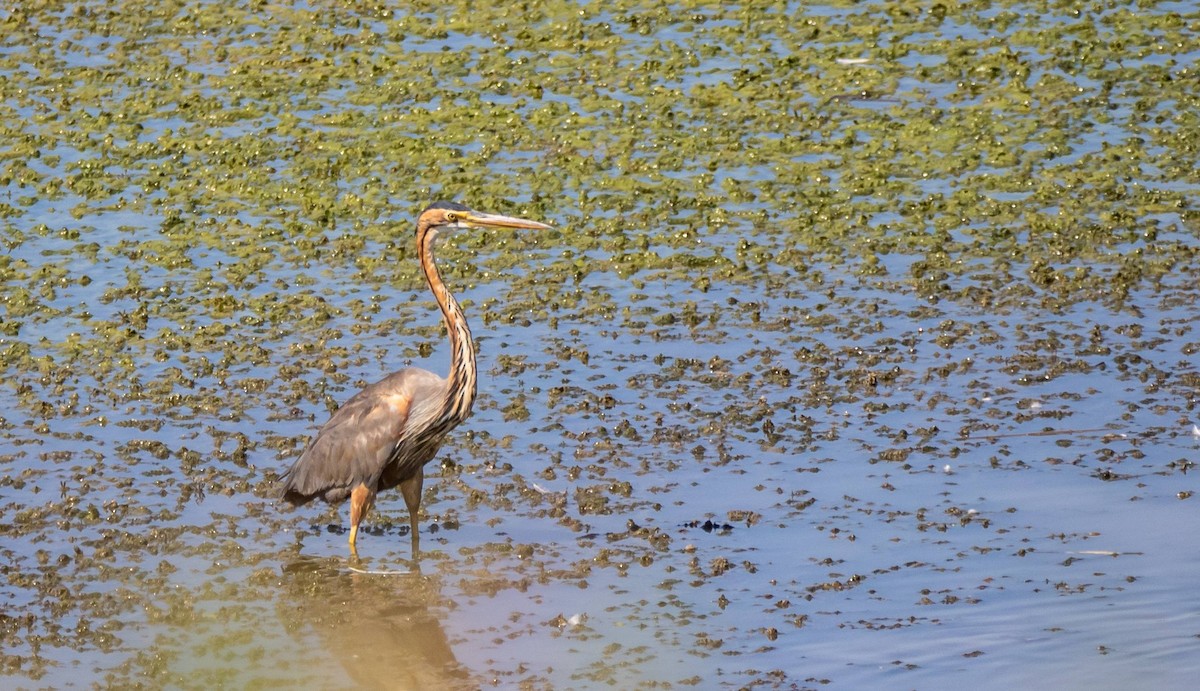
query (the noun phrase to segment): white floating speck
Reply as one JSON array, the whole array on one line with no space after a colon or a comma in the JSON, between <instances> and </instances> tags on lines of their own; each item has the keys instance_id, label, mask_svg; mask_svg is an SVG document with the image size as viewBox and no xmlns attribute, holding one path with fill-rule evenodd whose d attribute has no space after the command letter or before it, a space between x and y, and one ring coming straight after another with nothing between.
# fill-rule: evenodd
<instances>
[{"instance_id":1,"label":"white floating speck","mask_svg":"<svg viewBox=\"0 0 1200 691\"><path fill-rule=\"evenodd\" d=\"M542 487L536 483L532 483L532 487L538 492L544 495L552 493L550 491Z\"/></svg>"},{"instance_id":2,"label":"white floating speck","mask_svg":"<svg viewBox=\"0 0 1200 691\"><path fill-rule=\"evenodd\" d=\"M1200 426L1193 424L1192 428L1191 433L1194 438L1200 438Z\"/></svg>"},{"instance_id":3,"label":"white floating speck","mask_svg":"<svg viewBox=\"0 0 1200 691\"><path fill-rule=\"evenodd\" d=\"M868 64L871 60L868 58L836 58L835 61L841 65L853 65Z\"/></svg>"},{"instance_id":4,"label":"white floating speck","mask_svg":"<svg viewBox=\"0 0 1200 691\"><path fill-rule=\"evenodd\" d=\"M943 467L943 472L946 474L952 474L953 472L952 467L948 464Z\"/></svg>"},{"instance_id":5,"label":"white floating speck","mask_svg":"<svg viewBox=\"0 0 1200 691\"><path fill-rule=\"evenodd\" d=\"M1043 406L1042 402L1038 401L1031 401L1029 404L1029 408L1034 410L1039 409Z\"/></svg>"},{"instance_id":6,"label":"white floating speck","mask_svg":"<svg viewBox=\"0 0 1200 691\"><path fill-rule=\"evenodd\" d=\"M574 627L579 626L583 622L586 617L587 616L581 613L577 613L568 618L566 621L568 625Z\"/></svg>"}]
</instances>

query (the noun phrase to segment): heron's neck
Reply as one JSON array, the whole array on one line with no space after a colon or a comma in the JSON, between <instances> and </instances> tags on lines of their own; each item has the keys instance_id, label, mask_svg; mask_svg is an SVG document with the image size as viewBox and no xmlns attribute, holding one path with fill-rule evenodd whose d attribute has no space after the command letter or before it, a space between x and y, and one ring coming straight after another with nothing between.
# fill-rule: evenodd
<instances>
[{"instance_id":1,"label":"heron's neck","mask_svg":"<svg viewBox=\"0 0 1200 691\"><path fill-rule=\"evenodd\" d=\"M477 376L474 347L471 333L464 314L458 302L449 291L441 277L434 258L432 235L421 232L418 245L421 265L428 284L443 315L451 347L451 361L441 417L454 424L469 417L476 394Z\"/></svg>"}]
</instances>

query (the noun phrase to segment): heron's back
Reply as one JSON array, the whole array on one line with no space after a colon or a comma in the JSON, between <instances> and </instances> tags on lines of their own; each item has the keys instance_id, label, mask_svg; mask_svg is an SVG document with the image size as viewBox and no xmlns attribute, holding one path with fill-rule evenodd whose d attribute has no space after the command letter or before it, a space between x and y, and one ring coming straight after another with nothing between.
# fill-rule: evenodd
<instances>
[{"instance_id":1,"label":"heron's back","mask_svg":"<svg viewBox=\"0 0 1200 691\"><path fill-rule=\"evenodd\" d=\"M366 387L338 408L310 442L305 451L283 478L283 498L296 506L319 498L332 502L343 501L359 483L378 490L390 488L411 477L436 454L444 433L432 435L428 431L438 423L447 381L432 372L418 368L406 368Z\"/></svg>"}]
</instances>

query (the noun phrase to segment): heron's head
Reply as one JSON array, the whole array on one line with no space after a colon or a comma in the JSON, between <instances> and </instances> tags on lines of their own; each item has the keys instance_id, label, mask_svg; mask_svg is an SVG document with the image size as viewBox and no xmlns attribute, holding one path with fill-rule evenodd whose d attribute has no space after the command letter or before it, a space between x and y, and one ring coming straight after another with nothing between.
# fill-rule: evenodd
<instances>
[{"instance_id":1,"label":"heron's head","mask_svg":"<svg viewBox=\"0 0 1200 691\"><path fill-rule=\"evenodd\" d=\"M450 202L435 202L423 211L418 220L418 229L423 227L436 232L468 228L505 228L550 229L549 225L520 218L477 212L461 204Z\"/></svg>"}]
</instances>

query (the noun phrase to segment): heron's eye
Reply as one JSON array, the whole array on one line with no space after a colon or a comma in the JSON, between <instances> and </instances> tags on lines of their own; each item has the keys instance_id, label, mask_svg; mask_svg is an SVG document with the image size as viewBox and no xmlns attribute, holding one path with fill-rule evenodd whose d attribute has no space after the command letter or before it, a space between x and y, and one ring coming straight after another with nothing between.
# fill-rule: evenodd
<instances>
[{"instance_id":1,"label":"heron's eye","mask_svg":"<svg viewBox=\"0 0 1200 691\"><path fill-rule=\"evenodd\" d=\"M446 220L449 222L456 222L458 219L458 214L453 212L446 212Z\"/></svg>"}]
</instances>

